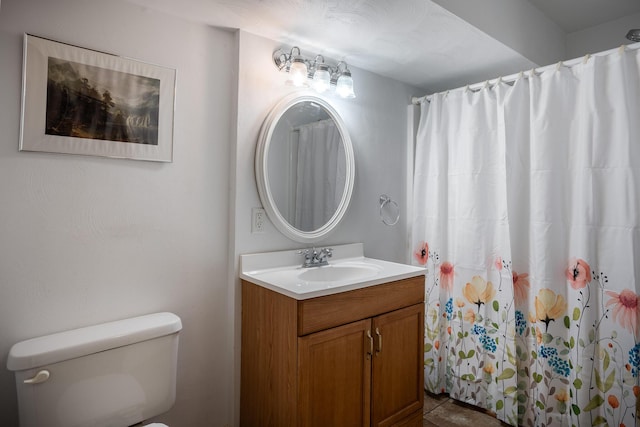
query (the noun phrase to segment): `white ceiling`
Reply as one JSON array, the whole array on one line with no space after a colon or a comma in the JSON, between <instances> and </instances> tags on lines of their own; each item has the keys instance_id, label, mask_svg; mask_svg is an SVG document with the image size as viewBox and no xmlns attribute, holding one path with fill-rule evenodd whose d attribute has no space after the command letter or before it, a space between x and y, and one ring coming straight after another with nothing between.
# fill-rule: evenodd
<instances>
[{"instance_id":1,"label":"white ceiling","mask_svg":"<svg viewBox=\"0 0 640 427\"><path fill-rule=\"evenodd\" d=\"M550 19L555 22L567 33L571 33L634 14L640 13L640 0L527 0L540 10ZM637 26L640 27L640 21Z\"/></svg>"},{"instance_id":2,"label":"white ceiling","mask_svg":"<svg viewBox=\"0 0 640 427\"><path fill-rule=\"evenodd\" d=\"M239 29L280 42L286 46L298 45L309 57L318 53L334 60L345 60L349 65L367 70L411 84L430 92L453 88L545 64L537 64L523 54L508 46L512 40L500 41L470 24L476 10L471 10L464 19L445 9L451 4L465 12L475 8L487 13L483 28L491 30L492 23L487 17L497 17L496 22L506 19L518 25L518 19L542 19L562 34L592 26L633 13L640 13L640 0L527 0L505 0L473 6L460 0L192 0L128 0L139 5L215 26ZM529 42L523 33L520 44L524 46ZM489 5L501 4L497 10L488 10ZM534 30L538 28L537 21L529 24ZM512 5L516 5L521 9L514 11ZM531 4L538 8L542 13L532 8Z\"/></svg>"}]
</instances>

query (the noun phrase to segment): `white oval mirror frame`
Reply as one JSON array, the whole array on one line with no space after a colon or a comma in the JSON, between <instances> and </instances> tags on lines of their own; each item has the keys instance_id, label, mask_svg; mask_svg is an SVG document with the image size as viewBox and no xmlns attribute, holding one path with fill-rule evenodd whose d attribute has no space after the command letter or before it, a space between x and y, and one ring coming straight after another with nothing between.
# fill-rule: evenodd
<instances>
[{"instance_id":1,"label":"white oval mirror frame","mask_svg":"<svg viewBox=\"0 0 640 427\"><path fill-rule=\"evenodd\" d=\"M322 98L312 95L293 94L284 98L275 105L266 118L259 135L255 159L255 168L256 180L259 196L269 218L276 228L286 236L295 241L307 243L317 242L323 239L339 224L347 210L353 190L355 171L355 163L351 139L344 123L337 111L327 102ZM278 209L274 199L272 190L269 183L268 175L269 149L274 131L280 119L289 109L303 102L312 102L321 106L335 123L342 139L346 163L345 170L345 183L342 197L335 212L325 224L315 230L309 231L300 230L289 223Z\"/></svg>"}]
</instances>

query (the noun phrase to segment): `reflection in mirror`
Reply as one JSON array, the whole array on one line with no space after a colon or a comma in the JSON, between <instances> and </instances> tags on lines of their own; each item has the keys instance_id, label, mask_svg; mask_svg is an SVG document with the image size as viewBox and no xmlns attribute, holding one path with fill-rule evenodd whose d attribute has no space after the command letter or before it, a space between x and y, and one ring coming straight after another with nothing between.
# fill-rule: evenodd
<instances>
[{"instance_id":1,"label":"reflection in mirror","mask_svg":"<svg viewBox=\"0 0 640 427\"><path fill-rule=\"evenodd\" d=\"M340 116L325 100L316 96L294 94L285 98L276 105L267 117L261 130L256 153L256 180L261 201L272 223L284 234L294 240L302 242L315 242L324 238L339 224L349 204L353 188L355 165L350 137Z\"/></svg>"},{"instance_id":2,"label":"reflection in mirror","mask_svg":"<svg viewBox=\"0 0 640 427\"><path fill-rule=\"evenodd\" d=\"M346 166L345 152L340 133L334 121L318 102L306 101L293 106L285 112L275 126L268 153L269 161L267 175L276 207L285 220L297 229L308 232L319 229L327 223L336 212L344 193Z\"/></svg>"}]
</instances>

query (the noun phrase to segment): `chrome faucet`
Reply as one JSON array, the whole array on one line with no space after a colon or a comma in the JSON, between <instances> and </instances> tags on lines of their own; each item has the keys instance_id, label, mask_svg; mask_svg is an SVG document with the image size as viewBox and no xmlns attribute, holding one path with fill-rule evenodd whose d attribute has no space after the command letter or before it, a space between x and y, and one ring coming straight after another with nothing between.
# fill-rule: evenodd
<instances>
[{"instance_id":1,"label":"chrome faucet","mask_svg":"<svg viewBox=\"0 0 640 427\"><path fill-rule=\"evenodd\" d=\"M324 266L328 265L328 260L332 255L332 248L323 248L319 249L313 248L299 251L298 254L303 255L304 259L302 266L304 268Z\"/></svg>"}]
</instances>

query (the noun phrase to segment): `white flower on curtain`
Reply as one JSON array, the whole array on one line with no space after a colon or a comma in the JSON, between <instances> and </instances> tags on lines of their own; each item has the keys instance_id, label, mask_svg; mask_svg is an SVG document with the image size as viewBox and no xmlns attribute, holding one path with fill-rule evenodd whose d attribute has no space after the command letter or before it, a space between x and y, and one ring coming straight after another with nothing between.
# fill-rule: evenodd
<instances>
[{"instance_id":1,"label":"white flower on curtain","mask_svg":"<svg viewBox=\"0 0 640 427\"><path fill-rule=\"evenodd\" d=\"M423 104L417 139L414 185L413 244L415 262L427 268L425 331L425 388L434 393L448 392L454 398L488 409L513 426L635 426L640 383L640 118L640 53L631 50L592 57L587 63L548 71L540 75L517 80L512 87L502 83L476 93L460 90L433 96L430 104Z\"/></svg>"}]
</instances>

